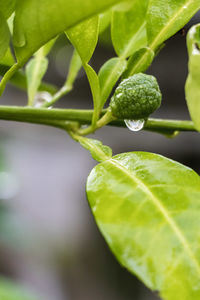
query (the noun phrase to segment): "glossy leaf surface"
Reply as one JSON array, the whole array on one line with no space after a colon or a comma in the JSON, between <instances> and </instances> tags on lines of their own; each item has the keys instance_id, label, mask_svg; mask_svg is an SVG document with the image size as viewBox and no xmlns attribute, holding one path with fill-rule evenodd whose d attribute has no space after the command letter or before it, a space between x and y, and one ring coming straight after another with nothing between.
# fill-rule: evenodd
<instances>
[{"instance_id":1,"label":"glossy leaf surface","mask_svg":"<svg viewBox=\"0 0 200 300\"><path fill-rule=\"evenodd\" d=\"M187 38L187 42L189 58L189 74L187 79L185 88L186 96L187 103L190 114L193 121L197 130L200 131L200 24L193 26L188 33Z\"/></svg>"},{"instance_id":2,"label":"glossy leaf surface","mask_svg":"<svg viewBox=\"0 0 200 300\"><path fill-rule=\"evenodd\" d=\"M85 1L77 0L70 1L62 0L58 2L53 0L18 0L17 3L14 31L14 42L17 59L22 64L35 52L43 45L47 43L51 39L68 29L91 17L120 2L120 0L83 0Z\"/></svg>"},{"instance_id":3,"label":"glossy leaf surface","mask_svg":"<svg viewBox=\"0 0 200 300\"><path fill-rule=\"evenodd\" d=\"M100 17L96 16L83 22L79 24L71 29L67 31L67 35L73 45L80 56L84 68L87 75L88 79L90 85L93 98L94 106L96 112L99 105L99 97L100 93L98 76L91 66L88 63L92 56L97 44L99 29L99 18ZM97 118L97 114L95 120L96 123Z\"/></svg>"},{"instance_id":4,"label":"glossy leaf surface","mask_svg":"<svg viewBox=\"0 0 200 300\"><path fill-rule=\"evenodd\" d=\"M102 109L111 92L113 88L123 73L127 65L127 61L125 59L116 57L109 60L104 64L100 70L99 74L99 78L101 93L101 101L100 106Z\"/></svg>"},{"instance_id":5,"label":"glossy leaf surface","mask_svg":"<svg viewBox=\"0 0 200 300\"><path fill-rule=\"evenodd\" d=\"M176 162L155 154L140 152L133 152L118 155L96 166L90 174L87 183L87 195L93 213L99 228L112 251L123 266L136 275L151 289L159 291L163 300L200 300L200 294L200 208L200 177L192 170Z\"/></svg>"},{"instance_id":6,"label":"glossy leaf surface","mask_svg":"<svg viewBox=\"0 0 200 300\"><path fill-rule=\"evenodd\" d=\"M98 140L82 137L80 137L78 138L80 143L85 149L89 150L94 160L98 161L99 162L104 161L111 158L112 156L112 149L109 147L105 145L104 145Z\"/></svg>"},{"instance_id":7,"label":"glossy leaf surface","mask_svg":"<svg viewBox=\"0 0 200 300\"><path fill-rule=\"evenodd\" d=\"M110 24L111 20L112 11L111 10L107 10L107 11L101 14L100 15L99 29L99 33L103 33Z\"/></svg>"},{"instance_id":8,"label":"glossy leaf surface","mask_svg":"<svg viewBox=\"0 0 200 300\"><path fill-rule=\"evenodd\" d=\"M200 7L200 0L150 0L148 13L147 16L147 30L148 40L150 47L154 50L166 40L174 34L185 25L198 10Z\"/></svg>"},{"instance_id":9,"label":"glossy leaf surface","mask_svg":"<svg viewBox=\"0 0 200 300\"><path fill-rule=\"evenodd\" d=\"M95 110L94 113L93 117L96 119L92 119L95 121L93 122L96 122L98 118L98 114L100 105L100 89L99 80L98 76L94 70L90 65L86 64L84 67L87 75L91 90L93 98L94 110Z\"/></svg>"},{"instance_id":10,"label":"glossy leaf surface","mask_svg":"<svg viewBox=\"0 0 200 300\"><path fill-rule=\"evenodd\" d=\"M0 10L6 19L12 14L15 9L16 0L1 0L0 3Z\"/></svg>"},{"instance_id":11,"label":"glossy leaf surface","mask_svg":"<svg viewBox=\"0 0 200 300\"><path fill-rule=\"evenodd\" d=\"M2 59L1 58L0 62L2 65L11 66L15 63L15 60L12 54L10 47L8 47L6 52Z\"/></svg>"},{"instance_id":12,"label":"glossy leaf surface","mask_svg":"<svg viewBox=\"0 0 200 300\"><path fill-rule=\"evenodd\" d=\"M95 50L98 38L99 22L99 18L100 17L96 16L83 22L79 24L71 29L67 31L67 35L79 54L84 64L84 63L88 63L93 54L94 50Z\"/></svg>"},{"instance_id":13,"label":"glossy leaf surface","mask_svg":"<svg viewBox=\"0 0 200 300\"><path fill-rule=\"evenodd\" d=\"M149 0L149 4L146 18L147 24L147 29L148 47L151 51L155 52L162 44L165 41L183 27L198 10L200 7L200 0ZM140 59L135 63L139 66L144 66L149 59L149 51L145 51L142 53L140 53ZM137 69L137 65L136 68L133 63L134 58L130 63L133 70Z\"/></svg>"},{"instance_id":14,"label":"glossy leaf surface","mask_svg":"<svg viewBox=\"0 0 200 300\"><path fill-rule=\"evenodd\" d=\"M10 33L9 30L6 20L1 12L0 13L0 59L2 59L2 58L5 54L9 46Z\"/></svg>"},{"instance_id":15,"label":"glossy leaf surface","mask_svg":"<svg viewBox=\"0 0 200 300\"><path fill-rule=\"evenodd\" d=\"M112 39L114 47L116 52L119 57L127 58L140 48L146 46L147 42L146 31L146 14L147 10L148 0L136 0L131 3L127 5L128 7L121 10L117 7L113 12L112 21Z\"/></svg>"},{"instance_id":16,"label":"glossy leaf surface","mask_svg":"<svg viewBox=\"0 0 200 300\"><path fill-rule=\"evenodd\" d=\"M146 47L144 48L142 48L134 53L129 59L128 62L127 67L123 75L123 78L126 78L133 75L137 73L146 71L151 64L153 60L155 55L153 51L150 48Z\"/></svg>"}]
</instances>

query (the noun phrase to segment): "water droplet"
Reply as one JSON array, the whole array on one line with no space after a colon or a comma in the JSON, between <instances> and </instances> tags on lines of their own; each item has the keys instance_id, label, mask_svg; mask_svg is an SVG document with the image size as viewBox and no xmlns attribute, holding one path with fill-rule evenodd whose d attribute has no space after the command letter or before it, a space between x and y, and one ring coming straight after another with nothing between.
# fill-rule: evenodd
<instances>
[{"instance_id":1,"label":"water droplet","mask_svg":"<svg viewBox=\"0 0 200 300\"><path fill-rule=\"evenodd\" d=\"M36 94L34 101L34 107L38 108L42 107L44 103L49 102L52 100L52 95L49 93L45 91L41 92L40 92ZM51 108L50 106L49 108Z\"/></svg>"},{"instance_id":2,"label":"water droplet","mask_svg":"<svg viewBox=\"0 0 200 300\"><path fill-rule=\"evenodd\" d=\"M128 129L130 129L132 131L136 132L142 130L144 126L145 122L145 120L143 119L139 120L124 120L125 123Z\"/></svg>"}]
</instances>

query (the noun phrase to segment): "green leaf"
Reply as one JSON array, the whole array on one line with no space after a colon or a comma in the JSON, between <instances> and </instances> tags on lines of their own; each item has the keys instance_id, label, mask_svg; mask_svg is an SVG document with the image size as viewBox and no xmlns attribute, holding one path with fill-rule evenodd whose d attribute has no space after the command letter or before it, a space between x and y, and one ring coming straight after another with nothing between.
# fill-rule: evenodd
<instances>
[{"instance_id":1,"label":"green leaf","mask_svg":"<svg viewBox=\"0 0 200 300\"><path fill-rule=\"evenodd\" d=\"M99 26L99 18L100 17L96 16L79 24L66 32L69 39L79 54L82 60L83 64L87 64L91 58L96 47L98 38Z\"/></svg>"},{"instance_id":2,"label":"green leaf","mask_svg":"<svg viewBox=\"0 0 200 300\"><path fill-rule=\"evenodd\" d=\"M149 4L146 18L147 24L146 26L147 28L148 46L149 50L140 50L143 52L138 52L135 57L131 58L128 67L132 69L131 73L139 72L136 70L142 70L146 63L146 62L150 61L154 51L156 53L158 48L160 47L162 43L174 34L184 26L197 11L200 7L200 0L149 0ZM133 64L135 60L135 65ZM139 57L136 56L139 54Z\"/></svg>"},{"instance_id":3,"label":"green leaf","mask_svg":"<svg viewBox=\"0 0 200 300\"><path fill-rule=\"evenodd\" d=\"M8 26L6 20L0 11L0 38L1 36L0 41L0 59L2 59L6 52L9 46L10 34Z\"/></svg>"},{"instance_id":4,"label":"green leaf","mask_svg":"<svg viewBox=\"0 0 200 300\"><path fill-rule=\"evenodd\" d=\"M110 11L112 10L109 10L104 13L100 14L99 27L99 32L100 34L104 32L108 27L110 25L112 12Z\"/></svg>"},{"instance_id":5,"label":"green leaf","mask_svg":"<svg viewBox=\"0 0 200 300\"><path fill-rule=\"evenodd\" d=\"M137 73L146 71L151 64L153 60L155 55L153 51L150 48L146 47L141 49L136 52L129 58L128 62L127 67L123 75L123 78L127 78Z\"/></svg>"},{"instance_id":6,"label":"green leaf","mask_svg":"<svg viewBox=\"0 0 200 300\"><path fill-rule=\"evenodd\" d=\"M187 38L187 43L189 58L189 72L186 83L185 90L187 103L191 118L192 119L197 130L200 131L200 24L193 26L188 33Z\"/></svg>"},{"instance_id":7,"label":"green leaf","mask_svg":"<svg viewBox=\"0 0 200 300\"><path fill-rule=\"evenodd\" d=\"M136 51L142 47L147 46L146 25L146 14L147 10L148 0L136 0L129 5L128 9L121 9L119 5L113 12L111 27L112 39L115 50L118 56L125 58L129 57L131 55Z\"/></svg>"},{"instance_id":8,"label":"green leaf","mask_svg":"<svg viewBox=\"0 0 200 300\"><path fill-rule=\"evenodd\" d=\"M22 65L28 60L28 58L51 39L63 32L69 29L83 21L103 11L119 2L124 0L83 0L74 0L72 1L60 0L58 4L55 0L18 0L17 2L14 29L14 42L16 55L19 63Z\"/></svg>"},{"instance_id":9,"label":"green leaf","mask_svg":"<svg viewBox=\"0 0 200 300\"><path fill-rule=\"evenodd\" d=\"M80 136L77 138L80 143L85 149L89 150L94 160L101 162L111 158L112 156L112 150L110 147L103 145L100 141L93 139L82 137Z\"/></svg>"},{"instance_id":10,"label":"green leaf","mask_svg":"<svg viewBox=\"0 0 200 300\"><path fill-rule=\"evenodd\" d=\"M93 120L93 124L96 123L96 122L98 118L100 103L100 88L98 75L96 73L90 65L86 64L84 67L86 72L91 89L92 94L93 98L94 108Z\"/></svg>"},{"instance_id":11,"label":"green leaf","mask_svg":"<svg viewBox=\"0 0 200 300\"><path fill-rule=\"evenodd\" d=\"M41 85L42 80L47 70L48 66L48 60L46 57L55 43L56 39L52 39L46 44L37 51L34 57L29 62L26 67L27 84L28 90L28 102L29 106L33 106L34 104L34 99L36 94L38 90Z\"/></svg>"},{"instance_id":12,"label":"green leaf","mask_svg":"<svg viewBox=\"0 0 200 300\"><path fill-rule=\"evenodd\" d=\"M43 77L45 74L48 67L48 60L47 58L43 56L43 48L42 50L41 48L35 56L35 57L30 60L26 67L27 84L28 90L28 104L29 106L33 106L34 104L34 99L40 85Z\"/></svg>"},{"instance_id":13,"label":"green leaf","mask_svg":"<svg viewBox=\"0 0 200 300\"><path fill-rule=\"evenodd\" d=\"M41 48L40 49L42 52L43 56L47 56L51 50L54 45L56 41L57 37L51 40L47 43Z\"/></svg>"},{"instance_id":14,"label":"green leaf","mask_svg":"<svg viewBox=\"0 0 200 300\"><path fill-rule=\"evenodd\" d=\"M10 17L10 15L14 12L16 3L16 0L1 0L0 3L0 10L6 19Z\"/></svg>"},{"instance_id":15,"label":"green leaf","mask_svg":"<svg viewBox=\"0 0 200 300\"><path fill-rule=\"evenodd\" d=\"M10 82L13 86L17 86L16 87L26 91L27 89L27 80L25 75L23 71L22 70L18 70L10 80ZM38 90L41 91L46 91L53 95L54 94L58 91L58 88L55 86L51 84L44 82L43 81L40 85ZM0 64L0 76L4 76L9 69L11 67L5 64Z\"/></svg>"},{"instance_id":16,"label":"green leaf","mask_svg":"<svg viewBox=\"0 0 200 300\"><path fill-rule=\"evenodd\" d=\"M200 0L150 0L148 13L147 16L147 31L149 46L153 51L166 40L173 35L185 25L192 17L196 13L200 7Z\"/></svg>"},{"instance_id":17,"label":"green leaf","mask_svg":"<svg viewBox=\"0 0 200 300\"><path fill-rule=\"evenodd\" d=\"M105 63L102 67L99 72L99 78L101 93L101 98L100 109L102 109L112 90L115 85L126 68L127 64L127 62L125 59L116 57L117 58L112 58Z\"/></svg>"},{"instance_id":18,"label":"green leaf","mask_svg":"<svg viewBox=\"0 0 200 300\"><path fill-rule=\"evenodd\" d=\"M15 62L14 58L11 51L10 47L9 47L6 52L2 59L0 60L0 64L6 65L8 66L12 66Z\"/></svg>"},{"instance_id":19,"label":"green leaf","mask_svg":"<svg viewBox=\"0 0 200 300\"><path fill-rule=\"evenodd\" d=\"M93 97L94 107L95 112L93 122L96 123L98 116L99 97L100 93L98 77L96 73L88 63L92 56L97 44L99 29L99 16L96 16L88 20L87 20L67 31L67 35L69 39L73 45L80 56L84 68L87 75L88 79L91 89Z\"/></svg>"},{"instance_id":20,"label":"green leaf","mask_svg":"<svg viewBox=\"0 0 200 300\"><path fill-rule=\"evenodd\" d=\"M68 87L72 87L79 72L82 66L82 62L80 57L76 50L74 50L70 65L68 74L66 82L64 85L64 86Z\"/></svg>"},{"instance_id":21,"label":"green leaf","mask_svg":"<svg viewBox=\"0 0 200 300\"><path fill-rule=\"evenodd\" d=\"M13 36L13 32L14 20L15 14L14 13L7 19L7 23L10 31L11 36Z\"/></svg>"},{"instance_id":22,"label":"green leaf","mask_svg":"<svg viewBox=\"0 0 200 300\"><path fill-rule=\"evenodd\" d=\"M192 170L176 162L155 154L140 152L133 152L118 155L96 166L89 176L87 183L87 195L93 213L99 228L112 251L122 265L137 276L150 288L159 292L162 298L166 300L200 300L200 233L199 229L200 223L200 177Z\"/></svg>"}]
</instances>

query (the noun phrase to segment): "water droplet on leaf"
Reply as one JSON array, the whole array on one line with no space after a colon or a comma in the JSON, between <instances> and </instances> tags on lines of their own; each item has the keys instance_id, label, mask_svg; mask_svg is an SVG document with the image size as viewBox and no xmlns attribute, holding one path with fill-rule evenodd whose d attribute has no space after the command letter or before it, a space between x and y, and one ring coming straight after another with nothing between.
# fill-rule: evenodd
<instances>
[{"instance_id":1,"label":"water droplet on leaf","mask_svg":"<svg viewBox=\"0 0 200 300\"><path fill-rule=\"evenodd\" d=\"M47 103L51 101L52 99L52 95L49 93L45 91L44 92L40 92L36 94L34 101L34 107L38 108L42 107L47 101ZM50 106L49 108L51 108Z\"/></svg>"},{"instance_id":2,"label":"water droplet on leaf","mask_svg":"<svg viewBox=\"0 0 200 300\"><path fill-rule=\"evenodd\" d=\"M145 120L143 119L139 120L124 120L125 123L128 129L135 132L142 130L144 126L145 122Z\"/></svg>"}]
</instances>

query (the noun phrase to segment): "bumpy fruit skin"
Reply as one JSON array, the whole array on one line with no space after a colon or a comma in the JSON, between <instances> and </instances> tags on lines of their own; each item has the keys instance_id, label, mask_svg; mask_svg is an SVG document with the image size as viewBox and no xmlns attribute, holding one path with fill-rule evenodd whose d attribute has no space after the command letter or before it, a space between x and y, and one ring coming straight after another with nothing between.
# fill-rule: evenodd
<instances>
[{"instance_id":1,"label":"bumpy fruit skin","mask_svg":"<svg viewBox=\"0 0 200 300\"><path fill-rule=\"evenodd\" d=\"M116 89L110 103L110 108L114 117L121 119L131 119L135 120L140 119L144 119L148 118L151 113L158 109L161 103L162 96L156 79L154 76L148 75L142 73L138 73L122 81Z\"/></svg>"}]
</instances>

